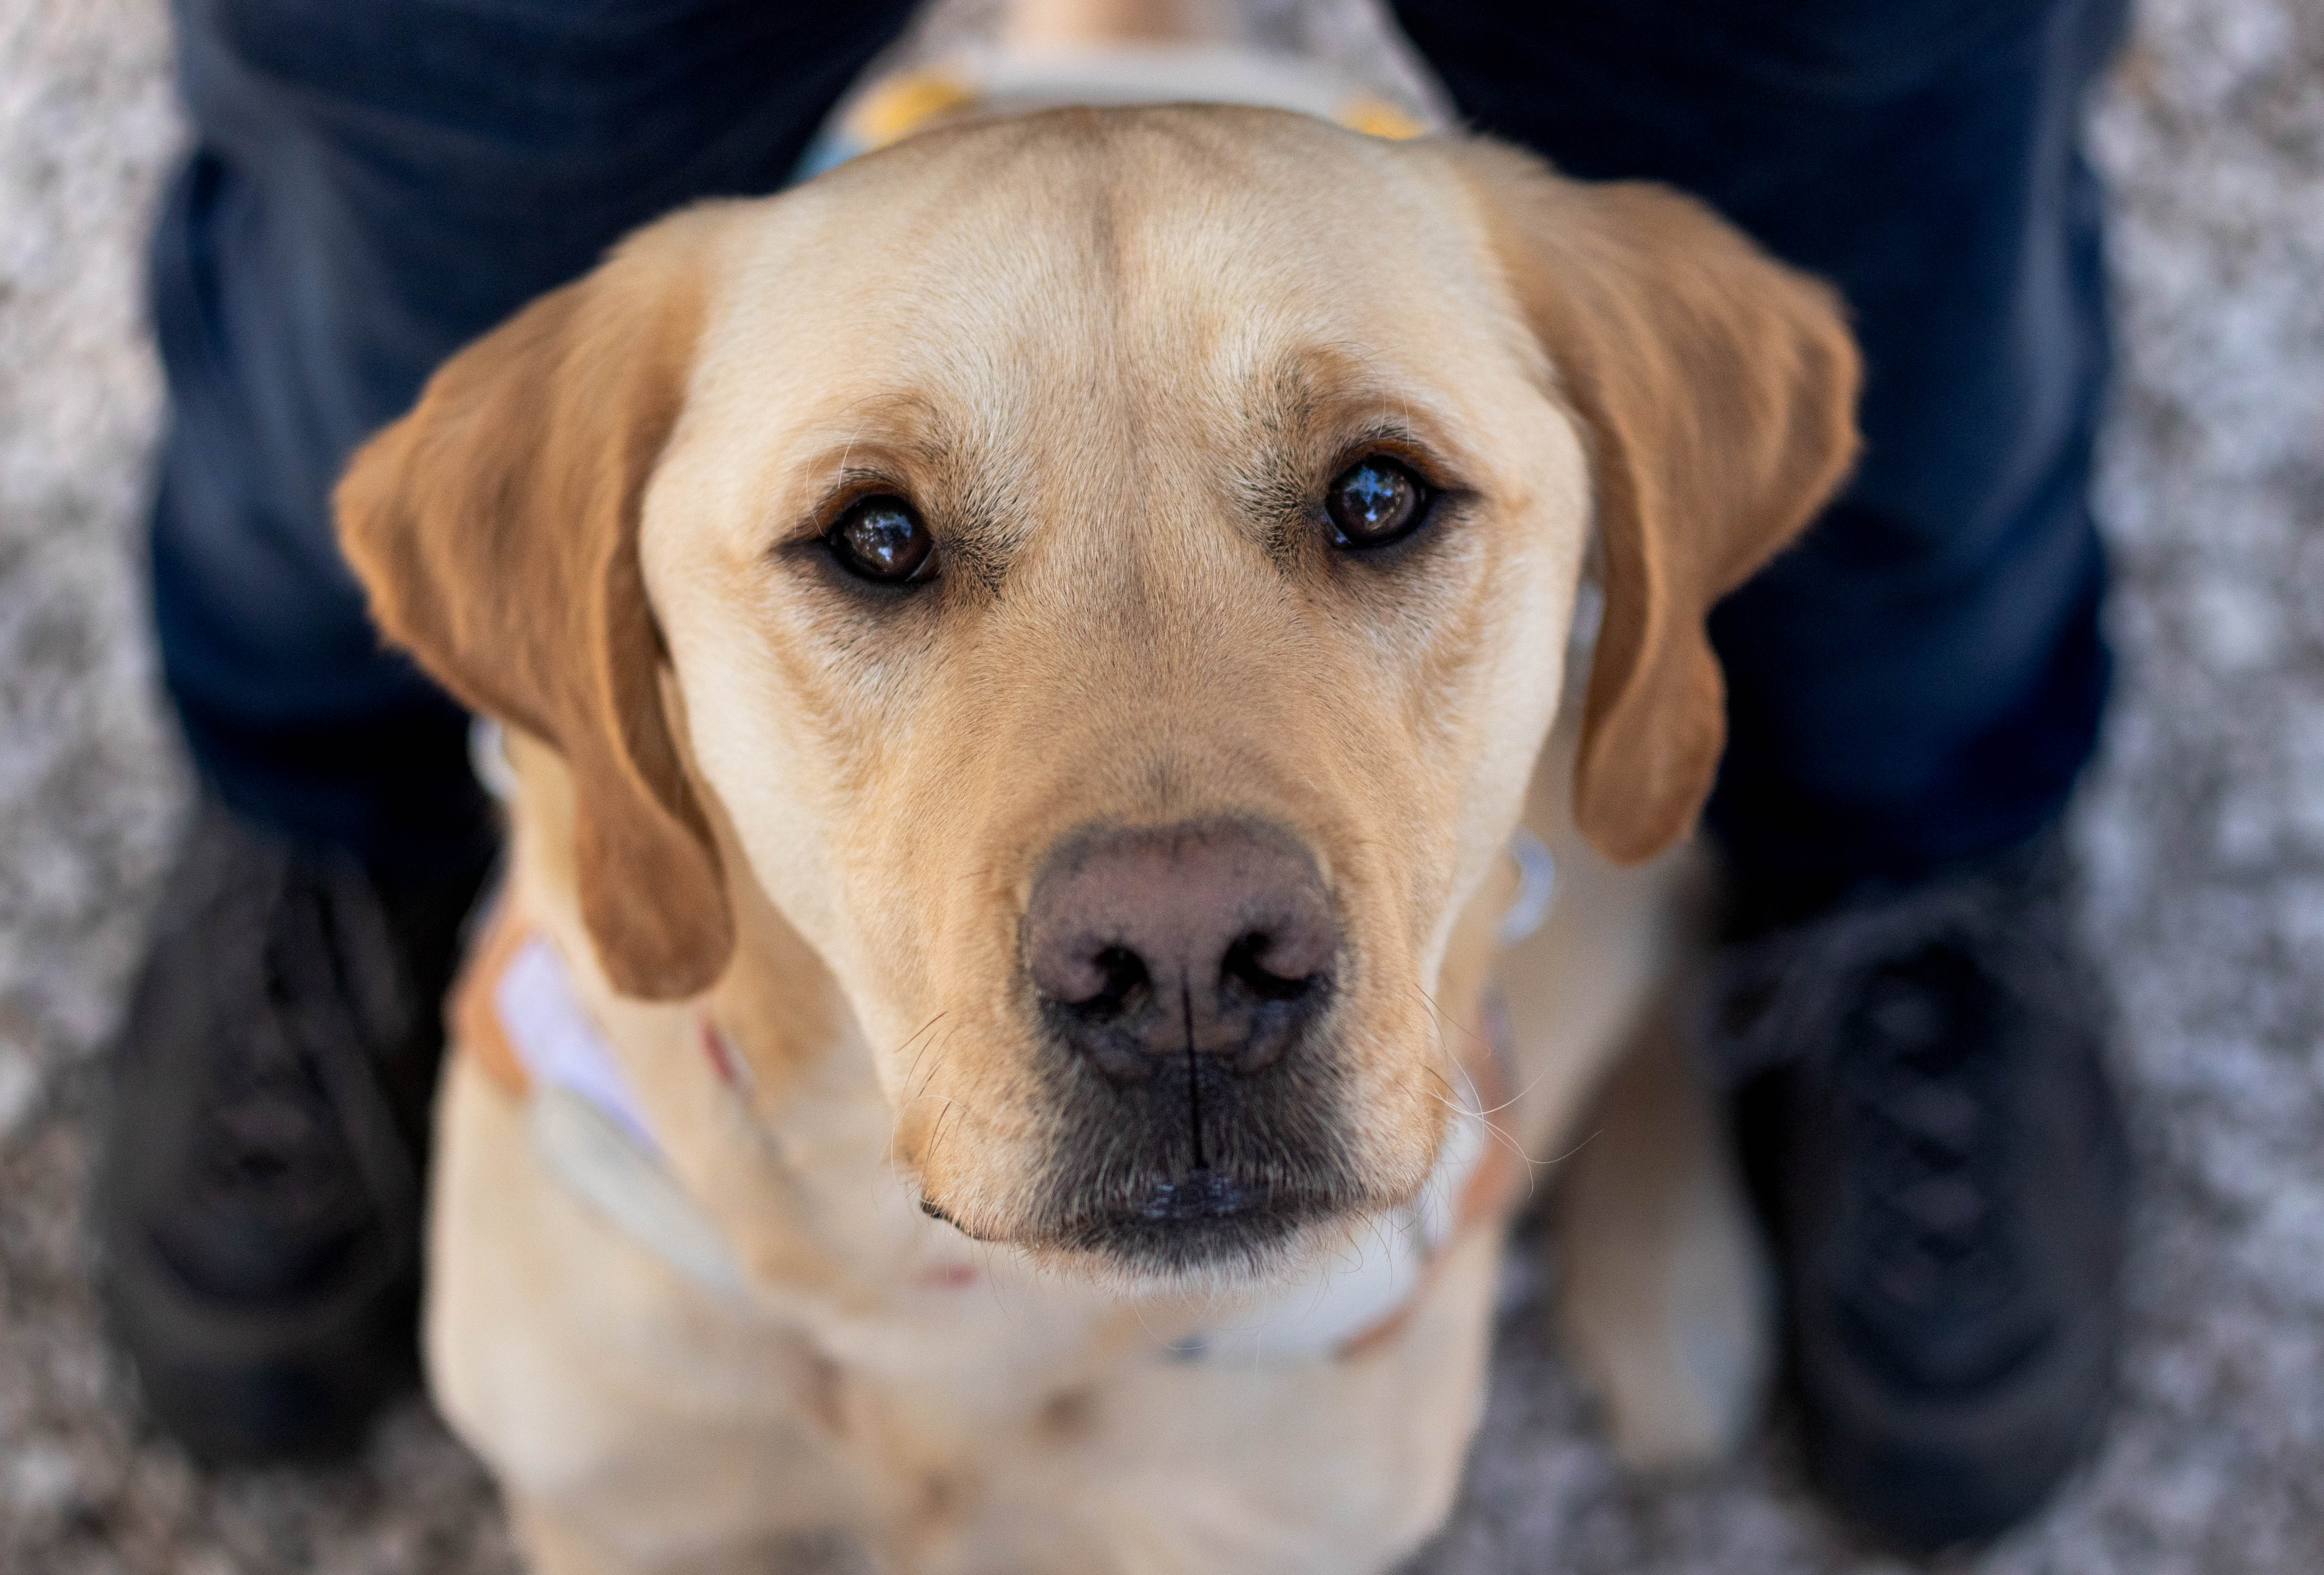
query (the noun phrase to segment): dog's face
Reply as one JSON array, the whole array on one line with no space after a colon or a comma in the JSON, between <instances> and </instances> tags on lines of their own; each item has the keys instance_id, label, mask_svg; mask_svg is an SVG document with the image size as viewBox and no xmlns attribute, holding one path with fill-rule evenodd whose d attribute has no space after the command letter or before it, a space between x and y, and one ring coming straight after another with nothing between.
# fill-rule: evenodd
<instances>
[{"instance_id":1,"label":"dog's face","mask_svg":"<svg viewBox=\"0 0 2324 1575\"><path fill-rule=\"evenodd\" d=\"M1490 147L1388 144L1267 111L1176 110L1042 115L924 136L778 198L680 215L454 361L409 418L359 456L340 496L347 543L386 626L464 696L556 741L575 770L583 905L609 976L633 993L680 996L712 981L731 951L729 881L754 881L835 971L871 1042L926 1204L974 1236L1159 1273L1257 1266L1311 1229L1401 1202L1427 1175L1455 1077L1434 995L1456 920L1510 832L1560 690L1566 628L1595 512L1609 610L1591 688L1576 814L1609 853L1636 858L1684 830L1716 761L1720 689L1700 630L1706 605L1799 525L1845 464L1854 361L1826 301L1677 198L1574 187Z\"/></svg>"}]
</instances>

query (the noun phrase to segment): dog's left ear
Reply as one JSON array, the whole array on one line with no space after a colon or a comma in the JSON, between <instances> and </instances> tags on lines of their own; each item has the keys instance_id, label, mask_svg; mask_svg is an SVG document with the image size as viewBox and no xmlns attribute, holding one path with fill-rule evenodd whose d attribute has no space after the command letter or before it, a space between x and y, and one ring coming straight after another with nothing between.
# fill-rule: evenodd
<instances>
[{"instance_id":1,"label":"dog's left ear","mask_svg":"<svg viewBox=\"0 0 2324 1575\"><path fill-rule=\"evenodd\" d=\"M733 929L721 866L706 815L688 782L659 692L665 649L647 599L637 539L643 493L677 419L703 313L699 253L715 214L696 209L629 240L590 276L544 297L444 364L412 410L359 449L334 495L343 548L366 588L378 626L470 707L506 719L549 741L563 756L575 783L576 874L584 920L610 981L628 996L672 999L705 990L725 966Z\"/></svg>"},{"instance_id":2,"label":"dog's left ear","mask_svg":"<svg viewBox=\"0 0 2324 1575\"><path fill-rule=\"evenodd\" d=\"M1830 289L1774 261L1698 201L1643 183L1589 184L1560 177L1530 155L1489 142L1441 144L1479 204L1494 251L1560 393L1581 419L1591 456L1607 605L1590 677L1573 797L1577 825L1600 852L1622 863L1653 855L1688 830L1710 791L1725 740L1724 686L1703 623L1711 606L1804 527L1845 475L1858 447L1854 414L1861 363Z\"/></svg>"}]
</instances>

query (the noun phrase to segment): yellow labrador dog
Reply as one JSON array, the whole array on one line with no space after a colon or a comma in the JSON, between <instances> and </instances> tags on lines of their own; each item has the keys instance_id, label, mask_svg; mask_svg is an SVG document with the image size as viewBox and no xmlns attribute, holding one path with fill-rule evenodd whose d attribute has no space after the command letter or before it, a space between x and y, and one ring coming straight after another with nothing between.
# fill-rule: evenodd
<instances>
[{"instance_id":1,"label":"yellow labrador dog","mask_svg":"<svg viewBox=\"0 0 2324 1575\"><path fill-rule=\"evenodd\" d=\"M1480 1407L1502 1226L1540 1166L1567 1148L1563 1320L1628 1453L1650 1460L1718 1448L1748 1417L1766 1356L1751 1241L1707 1104L1655 1017L1690 931L1687 839L1722 745L1722 693L1704 612L1809 518L1850 460L1857 360L1832 299L1691 201L1657 189L1578 184L1505 147L1450 136L1392 143L1268 108L1183 106L1045 112L946 125L779 196L682 211L457 355L355 460L337 495L345 542L384 629L466 702L506 723L515 778L509 883L465 990L439 1121L427 1337L437 1397L500 1479L533 1568L547 1574L779 1570L788 1556L914 1575L1384 1570L1446 1515Z\"/></svg>"}]
</instances>

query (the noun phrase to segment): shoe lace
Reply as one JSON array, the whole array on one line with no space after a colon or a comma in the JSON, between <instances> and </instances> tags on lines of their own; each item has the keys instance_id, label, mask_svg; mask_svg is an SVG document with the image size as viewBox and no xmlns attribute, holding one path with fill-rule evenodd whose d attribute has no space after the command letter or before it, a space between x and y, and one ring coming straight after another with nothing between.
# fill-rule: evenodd
<instances>
[{"instance_id":1,"label":"shoe lace","mask_svg":"<svg viewBox=\"0 0 2324 1575\"><path fill-rule=\"evenodd\" d=\"M1702 1033L1715 1078L1729 1091L1789 1067L1814 1073L1833 1091L1852 1260L1842 1276L1890 1317L1975 1311L2006 1303L2021 1279L2003 1206L2013 1162L2007 1069L1996 1054L1992 1018L2013 986L2001 960L2016 938L2004 935L1989 896L1966 881L1844 907L1823 918L1729 951L1709 979Z\"/></svg>"},{"instance_id":2,"label":"shoe lace","mask_svg":"<svg viewBox=\"0 0 2324 1575\"><path fill-rule=\"evenodd\" d=\"M1899 1310L1991 1306L2011 1295L2016 1276L2000 1224L2000 1193L2008 1162L2008 1120L1987 1032L1968 1018L1982 1010L1989 983L1959 945L1940 942L1874 972L1841 1038L1837 1080L1852 1118L1843 1122L1856 1149L1851 1171L1862 1178L1863 1205L1880 1216L1864 1236L1868 1262L1865 1288Z\"/></svg>"}]
</instances>

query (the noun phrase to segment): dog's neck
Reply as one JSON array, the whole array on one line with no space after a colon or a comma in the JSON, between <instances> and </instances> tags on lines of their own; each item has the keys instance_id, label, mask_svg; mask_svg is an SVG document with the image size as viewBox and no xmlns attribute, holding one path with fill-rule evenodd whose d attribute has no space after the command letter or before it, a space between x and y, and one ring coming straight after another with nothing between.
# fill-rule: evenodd
<instances>
[{"instance_id":1,"label":"dog's neck","mask_svg":"<svg viewBox=\"0 0 2324 1575\"><path fill-rule=\"evenodd\" d=\"M734 952L718 983L700 999L648 1002L619 994L600 965L582 915L576 865L573 786L562 759L546 743L510 732L504 745L513 780L510 864L505 901L563 955L577 1005L598 1027L674 1175L734 1248L744 1276L755 1285L844 1307L864 1303L868 1286L894 1277L900 1257L909 1266L929 1231L887 1162L893 1118L877 1079L872 1053L834 977L815 952L746 877L730 882L737 925Z\"/></svg>"}]
</instances>

